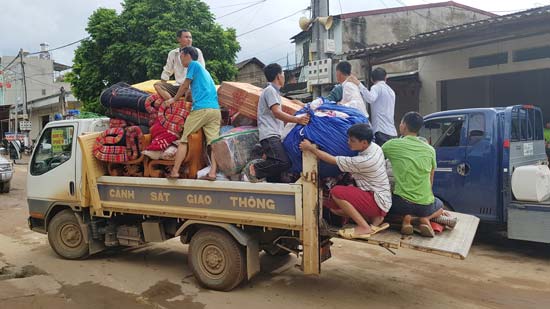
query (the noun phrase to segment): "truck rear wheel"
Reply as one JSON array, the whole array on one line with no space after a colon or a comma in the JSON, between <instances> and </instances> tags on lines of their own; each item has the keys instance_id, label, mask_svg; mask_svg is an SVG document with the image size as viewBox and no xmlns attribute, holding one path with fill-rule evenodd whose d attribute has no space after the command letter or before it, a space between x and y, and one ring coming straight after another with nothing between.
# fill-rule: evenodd
<instances>
[{"instance_id":1,"label":"truck rear wheel","mask_svg":"<svg viewBox=\"0 0 550 309\"><path fill-rule=\"evenodd\" d=\"M67 259L81 259L86 258L89 254L89 248L84 239L84 235L77 220L72 210L67 209L56 214L48 225L48 238L50 245L55 252L60 256Z\"/></svg>"},{"instance_id":2,"label":"truck rear wheel","mask_svg":"<svg viewBox=\"0 0 550 309\"><path fill-rule=\"evenodd\" d=\"M222 230L215 228L202 228L191 238L189 250L189 265L192 270L195 277L202 286L210 289L224 291L230 291L241 283L246 276L246 260L243 247L238 244L235 239Z\"/></svg>"}]
</instances>

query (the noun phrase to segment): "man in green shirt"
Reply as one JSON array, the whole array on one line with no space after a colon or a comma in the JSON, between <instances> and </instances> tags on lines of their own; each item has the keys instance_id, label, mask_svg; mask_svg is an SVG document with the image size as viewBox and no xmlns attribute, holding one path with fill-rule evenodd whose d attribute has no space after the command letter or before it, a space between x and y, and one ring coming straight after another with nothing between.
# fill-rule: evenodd
<instances>
[{"instance_id":1,"label":"man in green shirt","mask_svg":"<svg viewBox=\"0 0 550 309\"><path fill-rule=\"evenodd\" d=\"M436 167L435 149L417 136L423 124L423 118L418 112L408 112L403 117L399 127L402 138L389 140L382 147L385 157L391 162L395 183L390 214L403 215L403 219L401 233L409 235L413 233L413 227L411 223L412 217L419 217L421 235L431 237L435 236L430 224L430 219L438 217L443 214L443 203L438 199L434 197L432 189L434 172Z\"/></svg>"}]
</instances>

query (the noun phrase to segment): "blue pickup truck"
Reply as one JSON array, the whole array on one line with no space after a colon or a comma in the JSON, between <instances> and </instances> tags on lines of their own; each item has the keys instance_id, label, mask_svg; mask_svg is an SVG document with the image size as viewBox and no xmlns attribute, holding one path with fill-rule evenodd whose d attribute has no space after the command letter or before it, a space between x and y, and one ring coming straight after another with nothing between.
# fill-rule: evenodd
<instances>
[{"instance_id":1,"label":"blue pickup truck","mask_svg":"<svg viewBox=\"0 0 550 309\"><path fill-rule=\"evenodd\" d=\"M431 114L425 117L425 123L420 133L436 149L437 165L433 186L434 194L442 200L449 209L478 216L481 220L507 224L508 238L539 242L550 243L550 200L539 203L517 201L514 197L511 188L511 179L515 169L520 166L548 164L545 148L542 114L540 108L530 105L518 105L500 108L480 108L444 111Z\"/></svg>"}]
</instances>

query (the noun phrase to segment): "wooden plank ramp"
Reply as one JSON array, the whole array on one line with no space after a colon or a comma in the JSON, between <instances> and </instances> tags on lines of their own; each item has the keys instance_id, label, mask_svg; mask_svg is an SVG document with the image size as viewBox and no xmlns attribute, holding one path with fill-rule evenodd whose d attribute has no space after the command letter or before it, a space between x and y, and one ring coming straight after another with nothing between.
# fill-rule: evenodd
<instances>
[{"instance_id":1,"label":"wooden plank ramp","mask_svg":"<svg viewBox=\"0 0 550 309\"><path fill-rule=\"evenodd\" d=\"M436 235L434 238L423 237L417 234L409 236L401 235L398 230L390 229L381 232L372 236L367 240L352 240L350 241L358 242L385 247L386 248L397 249L401 247L444 256L460 259L465 259L471 247L480 220L475 216L452 212L448 212L453 216L458 217L458 222L454 229L445 231ZM336 235L336 238L344 239Z\"/></svg>"}]
</instances>

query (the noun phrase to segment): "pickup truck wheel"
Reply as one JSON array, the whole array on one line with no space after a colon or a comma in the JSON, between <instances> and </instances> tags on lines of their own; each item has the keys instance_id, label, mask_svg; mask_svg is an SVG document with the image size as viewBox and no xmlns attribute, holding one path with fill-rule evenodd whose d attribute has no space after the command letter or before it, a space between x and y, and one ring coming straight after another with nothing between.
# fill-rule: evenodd
<instances>
[{"instance_id":1,"label":"pickup truck wheel","mask_svg":"<svg viewBox=\"0 0 550 309\"><path fill-rule=\"evenodd\" d=\"M235 239L222 230L213 228L202 228L191 238L189 250L189 265L192 270L195 277L202 286L210 289L224 291L230 291L241 283L244 279L246 275L246 260L243 249L235 240Z\"/></svg>"},{"instance_id":2,"label":"pickup truck wheel","mask_svg":"<svg viewBox=\"0 0 550 309\"><path fill-rule=\"evenodd\" d=\"M89 249L88 245L84 240L84 236L74 213L70 210L63 210L54 216L48 226L48 238L50 245L57 254L62 257L68 259L81 259L86 258L89 254Z\"/></svg>"}]
</instances>

